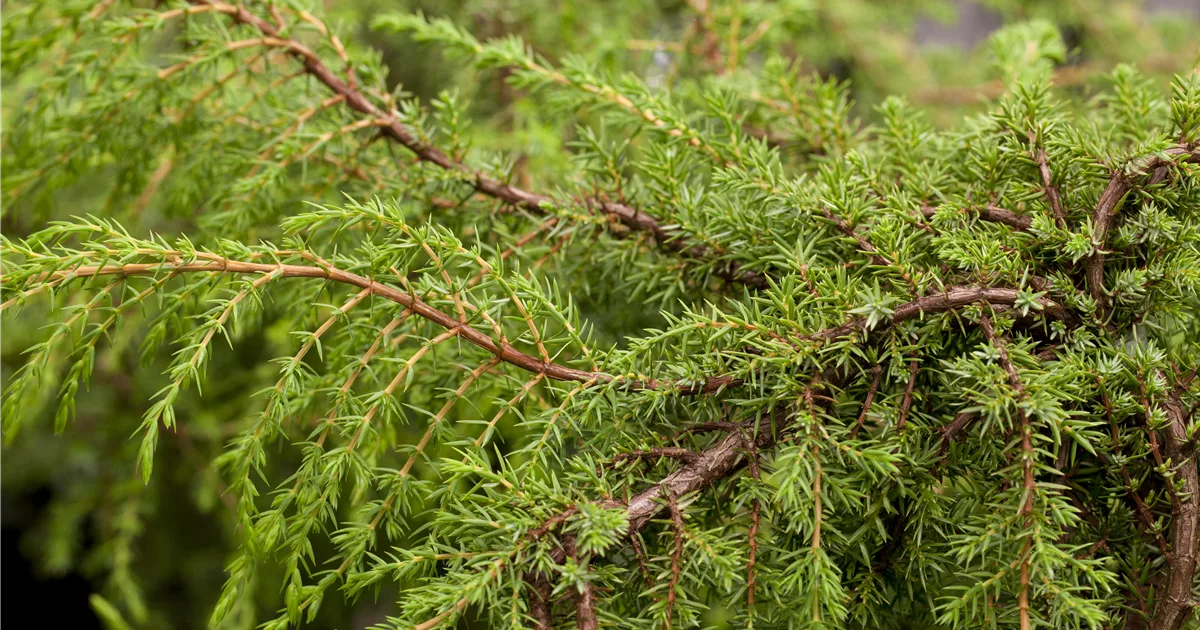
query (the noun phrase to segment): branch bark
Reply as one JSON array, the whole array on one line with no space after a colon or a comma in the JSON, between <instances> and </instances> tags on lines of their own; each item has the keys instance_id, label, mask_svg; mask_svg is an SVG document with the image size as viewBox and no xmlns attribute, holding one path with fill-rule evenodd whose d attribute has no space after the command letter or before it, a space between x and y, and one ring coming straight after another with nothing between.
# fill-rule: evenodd
<instances>
[{"instance_id":1,"label":"branch bark","mask_svg":"<svg viewBox=\"0 0 1200 630\"><path fill-rule=\"evenodd\" d=\"M552 589L549 580L544 574L539 573L527 579L531 591L528 597L530 615L534 621L536 630L553 630L551 593Z\"/></svg>"},{"instance_id":2,"label":"branch bark","mask_svg":"<svg viewBox=\"0 0 1200 630\"><path fill-rule=\"evenodd\" d=\"M1032 224L1032 217L1020 215L991 204L976 209L980 218L987 221L1001 223L1020 231L1028 231ZM927 218L933 217L938 208L926 205L921 207L922 214Z\"/></svg>"},{"instance_id":3,"label":"branch bark","mask_svg":"<svg viewBox=\"0 0 1200 630\"><path fill-rule=\"evenodd\" d=\"M1020 422L1024 497L1019 513L1024 515L1027 527L1033 528L1034 497L1037 487L1034 468L1036 455L1032 441L1032 428L1027 415L1018 403L1016 412ZM1029 599L1030 569L1030 548L1036 536L1036 529L1026 540L1024 549L1020 558L1020 588L1018 598L1018 611L1021 630L1032 630ZM1018 373L1008 353L1007 346L996 336L990 318L985 315L981 319L981 327L990 344L998 350L1000 362L1018 399L1028 398Z\"/></svg>"},{"instance_id":4,"label":"branch bark","mask_svg":"<svg viewBox=\"0 0 1200 630\"><path fill-rule=\"evenodd\" d=\"M1180 500L1174 503L1171 525L1171 554L1168 560L1166 581L1158 600L1150 625L1150 630L1179 630L1190 619L1195 604L1192 597L1200 551L1200 479L1196 457L1188 455L1183 449L1187 442L1186 415L1177 390L1164 402L1163 407L1170 422L1164 432L1164 444L1167 455L1175 467L1175 474L1183 483Z\"/></svg>"},{"instance_id":5,"label":"branch bark","mask_svg":"<svg viewBox=\"0 0 1200 630\"><path fill-rule=\"evenodd\" d=\"M956 440L959 433L963 430L970 424L979 418L979 413L976 411L966 411L957 413L951 421L940 429L941 438L939 446L939 450L943 453L948 449L950 444Z\"/></svg>"},{"instance_id":6,"label":"branch bark","mask_svg":"<svg viewBox=\"0 0 1200 630\"><path fill-rule=\"evenodd\" d=\"M948 288L945 292L920 298L901 305L894 309L889 325L894 326L905 321L929 314L934 314L957 309L976 303L985 302L994 305L1011 305L1016 303L1018 295L1017 289L995 287L957 286ZM868 320L864 317L855 317L838 326L826 329L805 337L803 339L828 341L858 332L866 332ZM1065 308L1051 300L1041 298L1037 301L1043 306L1042 313L1052 319L1070 320L1071 316Z\"/></svg>"},{"instance_id":7,"label":"branch bark","mask_svg":"<svg viewBox=\"0 0 1200 630\"><path fill-rule=\"evenodd\" d=\"M643 450L639 450L626 453L619 453L613 456L612 460L613 464L626 460L667 458L680 460L686 462L693 462L698 458L698 454L692 451L679 447L662 447Z\"/></svg>"},{"instance_id":8,"label":"branch bark","mask_svg":"<svg viewBox=\"0 0 1200 630\"><path fill-rule=\"evenodd\" d=\"M1167 170L1178 161L1191 162L1200 162L1200 148L1188 146L1176 146L1157 154L1146 156L1134 162L1131 167L1113 175L1099 200L1093 216L1094 229L1092 239L1095 251L1088 259L1086 273L1088 285L1092 296L1103 309L1107 307L1107 298L1104 288L1105 251L1108 233L1112 226L1118 209L1128 193L1140 185L1146 173L1150 173L1148 184L1152 185L1161 181L1166 175Z\"/></svg>"},{"instance_id":9,"label":"branch bark","mask_svg":"<svg viewBox=\"0 0 1200 630\"><path fill-rule=\"evenodd\" d=\"M581 589L573 590L572 594L576 605L576 622L579 630L598 630L598 620L596 612L596 601L593 587L590 582L585 582ZM574 538L564 537L563 544L560 548L565 555L573 558L577 556Z\"/></svg>"},{"instance_id":10,"label":"branch bark","mask_svg":"<svg viewBox=\"0 0 1200 630\"><path fill-rule=\"evenodd\" d=\"M902 431L905 425L910 411L913 398L914 388L919 369L919 362L914 358L910 363L909 372L909 376L904 394L896 427L897 432Z\"/></svg>"},{"instance_id":11,"label":"branch bark","mask_svg":"<svg viewBox=\"0 0 1200 630\"><path fill-rule=\"evenodd\" d=\"M874 398L877 393L883 371L879 365L875 365L870 370L873 375L873 379L869 387L859 415L854 427L851 430L849 434L850 439L855 439L858 433L861 429L870 411Z\"/></svg>"},{"instance_id":12,"label":"branch bark","mask_svg":"<svg viewBox=\"0 0 1200 630\"><path fill-rule=\"evenodd\" d=\"M1035 159L1043 185L1043 192L1051 208L1057 227L1063 230L1067 229L1065 218L1066 216L1061 201L1058 189L1053 183L1052 175L1049 169L1046 153L1044 149L1038 148L1035 154Z\"/></svg>"},{"instance_id":13,"label":"branch bark","mask_svg":"<svg viewBox=\"0 0 1200 630\"><path fill-rule=\"evenodd\" d=\"M681 513L674 495L667 494L668 506L675 534L673 550L670 556L670 564L671 575L667 589L665 620L665 627L669 630L672 626L672 614L677 595L676 591L681 569L681 559L683 547L684 527Z\"/></svg>"}]
</instances>

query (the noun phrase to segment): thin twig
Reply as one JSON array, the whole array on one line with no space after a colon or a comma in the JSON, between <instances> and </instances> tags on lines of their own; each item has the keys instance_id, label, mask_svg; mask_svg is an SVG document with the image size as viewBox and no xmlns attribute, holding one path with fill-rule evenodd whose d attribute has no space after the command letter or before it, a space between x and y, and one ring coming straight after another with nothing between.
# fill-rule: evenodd
<instances>
[{"instance_id":1,"label":"thin twig","mask_svg":"<svg viewBox=\"0 0 1200 630\"><path fill-rule=\"evenodd\" d=\"M1038 148L1034 155L1043 186L1043 192L1051 208L1057 227L1062 230L1067 230L1067 225L1065 219L1065 214L1060 198L1058 189L1052 182L1052 176L1048 166L1047 157L1044 149Z\"/></svg>"},{"instance_id":2,"label":"thin twig","mask_svg":"<svg viewBox=\"0 0 1200 630\"><path fill-rule=\"evenodd\" d=\"M591 583L585 581L573 594L576 606L576 622L579 630L598 630L598 620L595 608L596 604L594 590ZM578 560L574 539L566 536L563 540L563 548L567 556Z\"/></svg>"},{"instance_id":3,"label":"thin twig","mask_svg":"<svg viewBox=\"0 0 1200 630\"><path fill-rule=\"evenodd\" d=\"M1200 550L1200 475L1197 458L1186 456L1181 449L1187 440L1187 425L1181 398L1181 390L1177 386L1161 405L1170 423L1163 431L1165 448L1168 456L1175 465L1175 477L1182 481L1183 489L1180 500L1173 503L1171 527L1172 552L1164 585L1157 600L1157 605L1150 623L1150 630L1180 630L1191 616L1196 604L1192 597Z\"/></svg>"},{"instance_id":4,"label":"thin twig","mask_svg":"<svg viewBox=\"0 0 1200 630\"><path fill-rule=\"evenodd\" d=\"M1032 442L1032 428L1027 415L1018 403L1016 411L1020 423L1023 477L1023 494L1020 514L1025 516L1027 525L1031 525L1034 508L1034 495L1037 488L1034 467L1035 451ZM1018 373L1009 356L1006 345L997 338L990 318L985 315L981 317L981 328L988 341L997 349L1001 365L1007 374L1010 385L1016 393L1017 399L1025 399L1027 395ZM1029 591L1030 551L1033 537L1032 533L1026 540L1025 547L1020 558L1020 589L1018 599L1019 616L1021 630L1028 630L1032 628L1029 609Z\"/></svg>"},{"instance_id":5,"label":"thin twig","mask_svg":"<svg viewBox=\"0 0 1200 630\"><path fill-rule=\"evenodd\" d=\"M914 359L910 361L909 370L909 376L901 406L899 417L896 428L897 432L902 431L908 418L913 398L913 393L916 379L919 369L918 360Z\"/></svg>"},{"instance_id":6,"label":"thin twig","mask_svg":"<svg viewBox=\"0 0 1200 630\"><path fill-rule=\"evenodd\" d=\"M1178 160L1200 162L1200 148L1188 146L1176 146L1159 153L1137 159L1126 169L1114 174L1098 202L1093 217L1094 230L1092 237L1096 251L1088 258L1086 276L1092 296L1103 309L1107 307L1107 298L1104 287L1105 253L1107 237L1117 211L1127 195L1143 181L1147 172L1151 175L1146 181L1151 184L1161 181L1167 171Z\"/></svg>"},{"instance_id":7,"label":"thin twig","mask_svg":"<svg viewBox=\"0 0 1200 630\"><path fill-rule=\"evenodd\" d=\"M991 222L1001 223L1020 231L1028 231L1032 225L1032 217L1020 215L991 204L986 205L975 209L980 219ZM924 204L921 208L922 216L930 218L936 214L938 208Z\"/></svg>"},{"instance_id":8,"label":"thin twig","mask_svg":"<svg viewBox=\"0 0 1200 630\"><path fill-rule=\"evenodd\" d=\"M855 425L851 430L849 434L850 439L855 439L870 411L874 399L878 390L883 371L879 365L875 365L870 369L873 377L861 410Z\"/></svg>"},{"instance_id":9,"label":"thin twig","mask_svg":"<svg viewBox=\"0 0 1200 630\"><path fill-rule=\"evenodd\" d=\"M698 453L679 447L661 447L616 454L612 459L614 464L618 462L637 459L646 459L665 458L676 459L690 463L695 462L699 457Z\"/></svg>"},{"instance_id":10,"label":"thin twig","mask_svg":"<svg viewBox=\"0 0 1200 630\"><path fill-rule=\"evenodd\" d=\"M543 573L539 573L534 577L526 581L530 587L530 592L528 597L530 614L534 621L536 630L552 630L553 626L551 594L552 589L548 578Z\"/></svg>"},{"instance_id":11,"label":"thin twig","mask_svg":"<svg viewBox=\"0 0 1200 630\"><path fill-rule=\"evenodd\" d=\"M671 565L670 569L671 575L667 587L665 621L664 627L668 630L672 627L672 614L677 595L676 591L680 575L680 565L683 547L684 527L682 516L674 494L667 494L668 507L674 531L674 546L670 558Z\"/></svg>"}]
</instances>

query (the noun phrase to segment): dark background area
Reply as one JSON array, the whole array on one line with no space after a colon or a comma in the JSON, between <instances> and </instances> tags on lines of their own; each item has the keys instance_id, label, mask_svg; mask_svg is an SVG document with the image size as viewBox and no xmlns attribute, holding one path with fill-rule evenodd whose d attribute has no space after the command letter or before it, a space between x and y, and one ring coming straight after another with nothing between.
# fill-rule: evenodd
<instances>
[{"instance_id":1,"label":"dark background area","mask_svg":"<svg viewBox=\"0 0 1200 630\"><path fill-rule=\"evenodd\" d=\"M78 628L101 627L88 602L88 597L95 590L88 580L76 572L60 577L39 576L30 560L22 549L22 540L26 532L35 527L38 514L44 510L52 496L49 489L43 488L34 493L18 496L0 493L0 584L3 590L0 624L8 623L17 628L20 619L29 624L30 615L35 611L44 620L49 611L55 626Z\"/></svg>"}]
</instances>

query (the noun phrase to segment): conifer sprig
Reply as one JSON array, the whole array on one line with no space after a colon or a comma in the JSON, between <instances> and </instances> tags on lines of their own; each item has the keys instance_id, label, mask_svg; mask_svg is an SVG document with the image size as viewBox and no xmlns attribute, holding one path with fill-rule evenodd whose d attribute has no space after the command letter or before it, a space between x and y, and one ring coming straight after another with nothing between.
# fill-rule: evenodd
<instances>
[{"instance_id":1,"label":"conifer sprig","mask_svg":"<svg viewBox=\"0 0 1200 630\"><path fill-rule=\"evenodd\" d=\"M183 478L220 531L226 582L205 586L212 628L342 625L345 609L390 596L398 603L383 627L430 630L471 622L492 627L695 627L719 623L762 628L1005 627L1188 629L1196 616L1200 507L1197 471L1200 341L1200 78L1189 70L1163 89L1130 64L1116 67L1087 102L1057 88L1069 50L1049 22L1011 24L992 37L994 99L973 115L929 113L871 89L898 84L900 40L864 36L895 14L822 5L800 19L770 4L689 2L677 40L659 42L649 70L629 47L566 50L544 45L535 19L525 39L495 36L494 24L393 13L373 20L377 34L466 58L476 88L419 101L391 83L379 56L309 3L194 0L144 10L113 1L6 10L3 61L30 99L5 125L1 306L5 319L5 457L27 456L45 433L103 460L62 482L80 503L59 511L53 532L71 529L97 504L103 547L89 563L108 580L92 606L112 626L153 627L160 614L139 569ZM791 53L813 42L788 36L816 24L859 82L823 77ZM123 413L99 414L105 389L120 389ZM72 547L65 536L52 550L61 567ZM1113 41L1112 32L1096 20L1087 32ZM911 76L944 71L922 63Z\"/></svg>"}]
</instances>

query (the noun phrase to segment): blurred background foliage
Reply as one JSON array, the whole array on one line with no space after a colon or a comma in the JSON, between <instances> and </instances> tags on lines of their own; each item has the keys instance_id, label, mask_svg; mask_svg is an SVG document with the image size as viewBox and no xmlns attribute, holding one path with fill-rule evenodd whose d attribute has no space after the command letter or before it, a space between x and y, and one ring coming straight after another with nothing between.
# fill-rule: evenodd
<instances>
[{"instance_id":1,"label":"blurred background foliage","mask_svg":"<svg viewBox=\"0 0 1200 630\"><path fill-rule=\"evenodd\" d=\"M778 146L785 155L837 155L855 142L827 118L830 107L811 108L797 93L823 103L844 103L843 117L860 120L863 135L878 118L873 109L887 94L903 94L940 126L956 122L999 93L1001 85L986 45L988 33L1009 24L1040 20L1053 24L1063 36L1055 82L1081 103L1092 97L1097 83L1119 63L1132 62L1164 86L1172 74L1197 68L1200 1L990 0L973 3L932 0L867 1L859 0L664 0L347 0L327 3L323 12L352 48L378 50L389 85L426 103L448 90L470 104L467 146L510 156L518 181L525 171L550 174L576 138L576 119L546 106L552 97L508 85L505 71L480 71L432 46L372 29L371 22L380 12L403 9L451 19L480 39L516 37L554 63L576 57L609 74L631 73L670 93L689 94L713 84L731 87L754 109L745 112L747 129ZM99 625L106 603L86 603L91 592L144 607L130 615L140 628L201 628L224 579L225 542L233 533L219 476L210 464L214 453L196 445L220 445L233 435L232 419L246 417L259 404L254 389L277 371L270 358L290 354L289 313L274 304L263 317L280 324L249 328L234 352L215 353L203 405L180 403L188 417L161 447L159 472L145 488L131 466L137 443L127 439L161 382L131 378L124 357L138 341L126 330L98 355L94 385L80 396L76 424L63 437L52 434L55 382L47 383L29 407L22 449L6 449L2 460L5 594L10 621L38 596L56 601L56 624ZM22 116L40 100L62 97L45 87L48 74L67 57L47 53L46 38L57 38L68 56L74 44L66 30L46 27L85 16L86 2L3 4L3 85L4 171L28 170L27 160L47 161L35 180L4 180L2 230L15 238L55 218L103 212L121 198L138 197L139 216L125 226L143 231L184 232L190 219L171 204L203 195L222 182L200 182L121 170L133 157L117 151L88 157L86 170L57 155L22 155L9 141L25 132ZM350 608L330 601L311 627L360 628L382 619L393 600L385 595ZM597 326L596 336L618 341L623 327L646 325L623 318L621 303L608 299L601 278L580 308ZM4 322L0 367L6 380L23 360L19 353L37 332L38 318L26 317ZM63 145L97 143L103 132L81 131ZM62 371L66 356L56 356L48 379ZM476 412L486 415L492 403L480 398ZM146 163L170 165L170 156L157 156ZM154 195L157 186L179 189Z\"/></svg>"}]
</instances>

